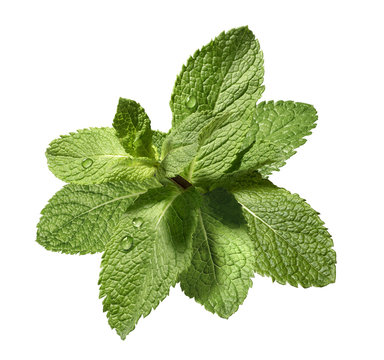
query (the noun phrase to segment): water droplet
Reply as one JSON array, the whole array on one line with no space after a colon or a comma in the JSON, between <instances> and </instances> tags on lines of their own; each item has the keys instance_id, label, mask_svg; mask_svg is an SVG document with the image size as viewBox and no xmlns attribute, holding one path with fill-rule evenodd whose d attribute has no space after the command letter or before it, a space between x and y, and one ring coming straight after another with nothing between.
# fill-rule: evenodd
<instances>
[{"instance_id":1,"label":"water droplet","mask_svg":"<svg viewBox=\"0 0 384 360\"><path fill-rule=\"evenodd\" d=\"M197 104L197 100L195 96L191 95L193 96L189 96L186 100L186 104L187 108L192 109L194 109L195 108Z\"/></svg>"},{"instance_id":2,"label":"water droplet","mask_svg":"<svg viewBox=\"0 0 384 360\"><path fill-rule=\"evenodd\" d=\"M138 228L142 225L143 221L143 219L139 217L138 218L134 218L133 221L133 225Z\"/></svg>"},{"instance_id":3,"label":"water droplet","mask_svg":"<svg viewBox=\"0 0 384 360\"><path fill-rule=\"evenodd\" d=\"M89 158L85 158L85 160L84 158L82 162L82 166L85 170L86 169L92 166L93 162L93 160Z\"/></svg>"},{"instance_id":4,"label":"water droplet","mask_svg":"<svg viewBox=\"0 0 384 360\"><path fill-rule=\"evenodd\" d=\"M133 238L129 236L124 236L121 240L120 245L120 249L121 251L126 253L133 249Z\"/></svg>"}]
</instances>

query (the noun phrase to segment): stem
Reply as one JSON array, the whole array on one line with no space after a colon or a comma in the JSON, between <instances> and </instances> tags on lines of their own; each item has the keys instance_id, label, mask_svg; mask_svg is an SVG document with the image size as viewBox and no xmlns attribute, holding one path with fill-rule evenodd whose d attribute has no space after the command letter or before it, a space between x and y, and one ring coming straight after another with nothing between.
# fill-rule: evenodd
<instances>
[{"instance_id":1,"label":"stem","mask_svg":"<svg viewBox=\"0 0 384 360\"><path fill-rule=\"evenodd\" d=\"M169 179L171 180L178 185L184 189L186 189L191 186L193 185L190 183L185 179L179 175L175 176L177 177L173 177Z\"/></svg>"}]
</instances>

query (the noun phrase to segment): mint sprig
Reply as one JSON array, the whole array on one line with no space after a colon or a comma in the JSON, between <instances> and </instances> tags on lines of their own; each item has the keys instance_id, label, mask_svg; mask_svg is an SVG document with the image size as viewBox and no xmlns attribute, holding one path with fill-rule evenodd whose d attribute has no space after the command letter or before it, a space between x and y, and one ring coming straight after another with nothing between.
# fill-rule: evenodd
<instances>
[{"instance_id":1,"label":"mint sprig","mask_svg":"<svg viewBox=\"0 0 384 360\"><path fill-rule=\"evenodd\" d=\"M44 209L38 226L37 241L48 250L72 254L90 254L103 251L100 279L100 293L110 326L124 339L135 327L139 319L146 316L168 295L170 288L179 282L184 292L210 311L226 318L232 315L245 300L255 272L280 283L303 287L324 286L335 281L336 258L331 237L317 213L300 197L272 184L266 177L282 166L306 140L317 120L316 110L311 105L289 101L256 103L263 91L263 58L258 41L247 27L241 27L221 34L189 59L177 78L170 104L173 113L172 128L167 134L151 129L150 121L144 109L136 101L120 98L112 128L88 128L60 137L51 143L46 153L50 170L59 178L69 183L52 198Z\"/></svg>"}]
</instances>

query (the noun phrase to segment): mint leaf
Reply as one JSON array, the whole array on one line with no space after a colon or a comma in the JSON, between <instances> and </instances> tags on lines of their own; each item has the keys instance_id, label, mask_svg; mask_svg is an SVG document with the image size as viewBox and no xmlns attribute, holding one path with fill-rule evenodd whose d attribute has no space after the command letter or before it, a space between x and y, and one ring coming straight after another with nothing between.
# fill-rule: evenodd
<instances>
[{"instance_id":1,"label":"mint leaf","mask_svg":"<svg viewBox=\"0 0 384 360\"><path fill-rule=\"evenodd\" d=\"M45 208L41 211L42 216L37 226L37 242L48 250L71 254L83 254L99 252L103 251L112 234L114 228L122 215L138 196L144 193L150 188L161 186L153 177L152 178L142 182L132 182L122 181L113 183L94 185L80 185L70 184L65 186L51 198Z\"/></svg>"},{"instance_id":2,"label":"mint leaf","mask_svg":"<svg viewBox=\"0 0 384 360\"><path fill-rule=\"evenodd\" d=\"M152 144L152 133L150 124L150 120L145 111L137 102L128 99L120 98L119 101L116 114L113 123L113 127L115 128L117 136L127 153L137 157L142 157L155 158L155 153Z\"/></svg>"},{"instance_id":3,"label":"mint leaf","mask_svg":"<svg viewBox=\"0 0 384 360\"><path fill-rule=\"evenodd\" d=\"M265 179L272 171L278 170L305 140L315 126L317 115L313 106L291 101L257 102L263 92L263 56L257 40L247 26L224 32L189 58L176 80L170 103L173 114L172 129L167 133L151 130L149 117L136 101L120 98L112 128L94 128L80 130L52 141L46 153L49 168L58 178L71 183L56 194L43 209L37 232L37 241L49 250L81 254L104 251L100 276L100 292L109 323L123 339L134 329L139 319L149 314L169 294L169 289L179 281L184 292L210 311L226 318L232 315L243 302L252 283L251 279L255 271L280 283L296 286L324 286L335 281L336 258L331 237L317 213L300 197L274 185Z\"/></svg>"},{"instance_id":4,"label":"mint leaf","mask_svg":"<svg viewBox=\"0 0 384 360\"><path fill-rule=\"evenodd\" d=\"M155 156L157 160L160 160L161 159L162 147L164 141L167 135L167 134L158 130L152 130L152 141L155 148L156 156Z\"/></svg>"},{"instance_id":5,"label":"mint leaf","mask_svg":"<svg viewBox=\"0 0 384 360\"><path fill-rule=\"evenodd\" d=\"M267 102L263 102L257 105L253 123L251 129L254 133L254 144L242 157L239 162L241 170L248 169L256 169L264 176L268 175L273 171L277 170L284 165L286 160L297 152L294 149L302 145L306 142L305 136L311 135L311 130L316 126L317 114L315 108L311 105L289 101L280 101L276 102L271 101Z\"/></svg>"},{"instance_id":6,"label":"mint leaf","mask_svg":"<svg viewBox=\"0 0 384 360\"><path fill-rule=\"evenodd\" d=\"M249 233L256 245L256 265L255 270L262 275L267 275L281 284L289 283L294 286L300 285L306 287L315 286L320 287L335 282L335 274L336 254L332 248L333 242L323 222L315 211L302 199L298 195L290 193L286 190L275 186L268 180L252 180L246 186L243 182L242 187L232 190L236 199L241 205L249 227Z\"/></svg>"},{"instance_id":7,"label":"mint leaf","mask_svg":"<svg viewBox=\"0 0 384 360\"><path fill-rule=\"evenodd\" d=\"M192 254L192 235L196 225L196 212L199 196L193 188L184 191L173 185L167 185L160 188L152 189L138 199L121 220L103 255L102 266L100 277L100 297L105 297L103 304L111 327L116 329L117 333L124 339L128 333L134 329L137 322L141 316L146 316L168 295L170 287L176 284L179 274L189 266Z\"/></svg>"},{"instance_id":8,"label":"mint leaf","mask_svg":"<svg viewBox=\"0 0 384 360\"><path fill-rule=\"evenodd\" d=\"M49 169L60 179L67 182L78 184L95 184L121 180L141 180L153 176L155 171L156 161L152 159L144 158L133 158L131 155L127 154L116 136L115 130L110 128L91 128L76 131L78 132L62 136L52 142L46 152Z\"/></svg>"},{"instance_id":9,"label":"mint leaf","mask_svg":"<svg viewBox=\"0 0 384 360\"><path fill-rule=\"evenodd\" d=\"M189 181L198 186L205 183L220 179L232 166L242 148L244 139L247 137L252 118L252 112L247 109L245 111L236 113L229 113L225 112L213 116L210 112L192 114L174 131L166 138L164 145L165 156L161 166L165 171L166 176L171 177L181 173Z\"/></svg>"},{"instance_id":10,"label":"mint leaf","mask_svg":"<svg viewBox=\"0 0 384 360\"><path fill-rule=\"evenodd\" d=\"M214 119L211 112L191 114L177 129L172 131L165 139L163 147L163 152L164 158L161 164L161 167L167 177L173 177L179 174L184 174L184 171L193 160L202 144L202 140L200 136L202 129L210 123ZM218 117L223 117L219 115Z\"/></svg>"},{"instance_id":11,"label":"mint leaf","mask_svg":"<svg viewBox=\"0 0 384 360\"><path fill-rule=\"evenodd\" d=\"M253 276L255 256L254 244L248 236L240 206L230 194L223 189L218 189L203 196L204 201L198 213L198 224L193 237L193 256L191 266L180 277L180 285L187 296L192 297L209 311L215 313L224 318L231 316L243 302L252 283L251 278Z\"/></svg>"},{"instance_id":12,"label":"mint leaf","mask_svg":"<svg viewBox=\"0 0 384 360\"><path fill-rule=\"evenodd\" d=\"M224 111L237 111L254 105L261 95L264 89L262 85L264 72L263 65L263 56L258 42L248 27L241 27L223 33L189 58L176 80L170 104L173 114L172 127L176 128L190 113L210 110L216 113Z\"/></svg>"},{"instance_id":13,"label":"mint leaf","mask_svg":"<svg viewBox=\"0 0 384 360\"><path fill-rule=\"evenodd\" d=\"M234 113L223 113L216 116L214 120L207 125L200 133L199 142L200 147L194 159L189 168L187 177L193 184L198 185L218 180L225 175L232 166L233 162L236 161L238 153L242 150L243 144L246 139L252 117L252 113L248 109Z\"/></svg>"}]
</instances>

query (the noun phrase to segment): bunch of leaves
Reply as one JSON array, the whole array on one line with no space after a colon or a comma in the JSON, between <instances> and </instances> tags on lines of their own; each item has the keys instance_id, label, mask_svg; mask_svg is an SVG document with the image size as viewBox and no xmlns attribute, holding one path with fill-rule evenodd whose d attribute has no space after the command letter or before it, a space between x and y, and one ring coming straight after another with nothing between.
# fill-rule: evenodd
<instances>
[{"instance_id":1,"label":"bunch of leaves","mask_svg":"<svg viewBox=\"0 0 384 360\"><path fill-rule=\"evenodd\" d=\"M189 58L177 77L170 103L173 114L172 127L168 134L151 129L149 117L136 101L120 98L112 128L88 128L55 139L46 151L49 169L60 179L69 183L52 198L44 209L38 226L37 241L48 250L71 254L87 254L103 252L100 277L100 294L110 325L124 339L141 317L149 314L168 294L170 289L179 282L182 290L208 310L224 318L231 316L243 302L252 283L254 273L269 277L281 284L322 287L335 281L336 258L331 238L318 214L300 197L274 185L268 179L268 175L279 169L311 133L317 119L316 111L312 105L289 101L272 101L257 103L263 92L263 56L257 40L247 26L224 32Z\"/></svg>"}]
</instances>

